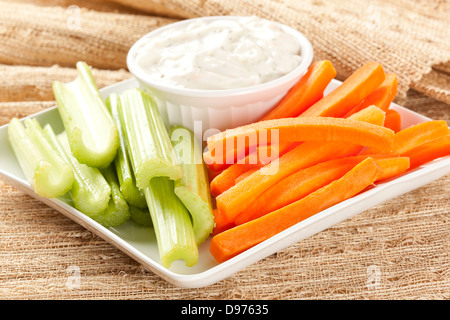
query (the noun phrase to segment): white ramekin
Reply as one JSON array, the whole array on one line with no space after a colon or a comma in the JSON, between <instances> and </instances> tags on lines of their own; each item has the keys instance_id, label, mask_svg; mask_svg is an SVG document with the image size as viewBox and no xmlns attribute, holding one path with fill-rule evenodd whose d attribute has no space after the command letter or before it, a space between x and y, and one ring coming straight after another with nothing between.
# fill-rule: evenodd
<instances>
[{"instance_id":1,"label":"white ramekin","mask_svg":"<svg viewBox=\"0 0 450 320\"><path fill-rule=\"evenodd\" d=\"M129 70L139 82L142 89L151 94L157 102L164 120L170 125L181 125L195 131L198 136L201 131L201 139L204 140L215 131L221 131L257 121L275 105L306 72L313 60L313 49L311 43L302 33L288 26L279 24L285 31L295 36L301 45L302 59L301 64L289 73L277 79L258 85L238 89L216 90L198 90L164 85L150 80L146 74L136 63L135 56L143 41L151 37L156 37L162 32L170 28L181 28L195 20L201 19L208 21L220 19L243 19L239 16L211 16L184 20L170 24L152 31L137 41L130 49L127 56L127 65Z\"/></svg>"}]
</instances>

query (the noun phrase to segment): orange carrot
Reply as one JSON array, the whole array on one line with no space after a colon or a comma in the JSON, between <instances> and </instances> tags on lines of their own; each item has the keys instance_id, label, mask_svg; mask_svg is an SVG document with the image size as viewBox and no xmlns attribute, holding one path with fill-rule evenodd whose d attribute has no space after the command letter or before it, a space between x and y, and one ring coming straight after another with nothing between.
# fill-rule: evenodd
<instances>
[{"instance_id":1,"label":"orange carrot","mask_svg":"<svg viewBox=\"0 0 450 320\"><path fill-rule=\"evenodd\" d=\"M416 168L420 166L436 159L450 155L450 135L445 136L423 144L419 146L404 153L403 156L409 157L411 164L411 169Z\"/></svg>"},{"instance_id":2,"label":"orange carrot","mask_svg":"<svg viewBox=\"0 0 450 320\"><path fill-rule=\"evenodd\" d=\"M241 162L247 157L252 154L261 154L265 155L264 150L257 151L258 146L253 143L250 147L249 143L245 143L242 145L226 145L225 148L208 148L208 150L203 153L203 158L206 165L210 170L215 171L222 171L226 169L232 165L238 163L248 163L246 162ZM280 150L284 147L289 147L289 142L284 146L280 145ZM262 147L266 146L261 142Z\"/></svg>"},{"instance_id":3,"label":"orange carrot","mask_svg":"<svg viewBox=\"0 0 450 320\"><path fill-rule=\"evenodd\" d=\"M245 147L240 149L233 147L228 147L223 150L215 149L213 150L209 149L203 153L203 158L206 165L210 170L215 171L222 171L230 166L250 153L254 151L254 150L249 151L249 147Z\"/></svg>"},{"instance_id":4,"label":"orange carrot","mask_svg":"<svg viewBox=\"0 0 450 320\"><path fill-rule=\"evenodd\" d=\"M217 207L232 221L269 187L293 173L299 170L316 164L325 161L342 157L353 156L361 152L363 147L358 145L346 143L324 142L305 142L286 153L276 160L258 170L222 193L216 199ZM351 117L351 119L361 121L366 121L380 127L384 122L383 111L374 106L362 110Z\"/></svg>"},{"instance_id":5,"label":"orange carrot","mask_svg":"<svg viewBox=\"0 0 450 320\"><path fill-rule=\"evenodd\" d=\"M336 89L303 112L300 116L305 117L315 117L319 116L328 117L342 117L351 109L359 103L375 90L385 79L385 74L382 66L378 63L372 62L368 62L358 69L351 75Z\"/></svg>"},{"instance_id":6,"label":"orange carrot","mask_svg":"<svg viewBox=\"0 0 450 320\"><path fill-rule=\"evenodd\" d=\"M267 189L240 214L235 218L235 223L239 225L264 215L269 212L276 210L300 199L312 192L341 177L362 160L361 158L347 157L322 162L298 171L276 183Z\"/></svg>"},{"instance_id":7,"label":"orange carrot","mask_svg":"<svg viewBox=\"0 0 450 320\"><path fill-rule=\"evenodd\" d=\"M260 120L267 120L291 117L297 116L323 97L323 92L330 82L336 75L336 71L331 62L327 60L323 60L312 63L306 74L302 77L270 112Z\"/></svg>"},{"instance_id":8,"label":"orange carrot","mask_svg":"<svg viewBox=\"0 0 450 320\"><path fill-rule=\"evenodd\" d=\"M362 191L376 180L380 170L372 158L367 158L357 165L342 177L319 189L298 201L291 204L280 209L269 213L259 218L235 227L218 234L213 237L210 244L210 252L218 263L223 262L268 239L296 224L334 205L352 197Z\"/></svg>"},{"instance_id":9,"label":"orange carrot","mask_svg":"<svg viewBox=\"0 0 450 320\"><path fill-rule=\"evenodd\" d=\"M235 179L235 183L237 183L241 181L257 171L260 168L253 168L255 169L251 169L245 172L240 175Z\"/></svg>"},{"instance_id":10,"label":"orange carrot","mask_svg":"<svg viewBox=\"0 0 450 320\"><path fill-rule=\"evenodd\" d=\"M395 110L391 109L388 109L386 112L386 117L385 121L384 126L392 130L396 133L400 131L401 129L401 116L399 112Z\"/></svg>"},{"instance_id":11,"label":"orange carrot","mask_svg":"<svg viewBox=\"0 0 450 320\"><path fill-rule=\"evenodd\" d=\"M212 196L215 197L219 196L222 193L227 190L235 184L238 177L247 172L256 168L260 168L264 166L263 164L256 163L258 164L235 164L231 166L226 169L212 180L210 186L210 191Z\"/></svg>"},{"instance_id":12,"label":"orange carrot","mask_svg":"<svg viewBox=\"0 0 450 320\"><path fill-rule=\"evenodd\" d=\"M262 193L247 209L236 217L235 224L239 225L259 217L267 213L281 208L306 196L310 193L324 186L341 177L357 164L369 156L355 156L330 160L318 164L298 171L275 184ZM409 157L396 157L380 155L373 156L378 166L383 170L377 180L379 181L384 180L405 172L409 167Z\"/></svg>"},{"instance_id":13,"label":"orange carrot","mask_svg":"<svg viewBox=\"0 0 450 320\"><path fill-rule=\"evenodd\" d=\"M245 173L254 169L259 166L258 164L247 166L247 164L253 163L249 160L254 158L247 156L247 158L236 160L238 161L225 170L220 171L219 174L211 169L209 167L209 171L212 172L212 177L216 178L220 173L220 177L211 185L214 197L223 192L233 185L237 179L242 180L246 175ZM354 120L363 121L382 126L385 121L385 113L379 108L375 106L371 106L349 117ZM287 144L278 145L278 151L280 156L286 152L300 144L301 143L285 143ZM262 155L273 153L268 151L264 153L268 146L261 146L257 148L258 153L254 152L258 155L264 154Z\"/></svg>"},{"instance_id":14,"label":"orange carrot","mask_svg":"<svg viewBox=\"0 0 450 320\"><path fill-rule=\"evenodd\" d=\"M223 170L217 171L212 170L211 168L207 167L207 172L209 180L210 184L211 183L213 179L223 172Z\"/></svg>"},{"instance_id":15,"label":"orange carrot","mask_svg":"<svg viewBox=\"0 0 450 320\"><path fill-rule=\"evenodd\" d=\"M447 135L449 134L449 130L446 121L442 120L432 120L409 127L396 133L394 137L395 152L398 154L403 154L416 147L422 144Z\"/></svg>"},{"instance_id":16,"label":"orange carrot","mask_svg":"<svg viewBox=\"0 0 450 320\"><path fill-rule=\"evenodd\" d=\"M228 221L225 215L222 213L217 209L213 209L213 214L215 223L214 226L213 230L211 234L213 236L231 228L235 226L234 222L232 221Z\"/></svg>"},{"instance_id":17,"label":"orange carrot","mask_svg":"<svg viewBox=\"0 0 450 320\"><path fill-rule=\"evenodd\" d=\"M364 109L352 115L349 119L359 121L367 122L373 124L373 125L382 126L385 121L385 112L383 111L379 108L375 106L371 106L369 107Z\"/></svg>"},{"instance_id":18,"label":"orange carrot","mask_svg":"<svg viewBox=\"0 0 450 320\"><path fill-rule=\"evenodd\" d=\"M223 170L227 168L233 164L238 160L244 158L249 152L249 144L242 147L235 146L231 140L231 144L222 149L218 148L211 150L211 148L204 153L204 159L207 166L213 170ZM263 144L260 141L259 144ZM222 134L226 134L225 132Z\"/></svg>"},{"instance_id":19,"label":"orange carrot","mask_svg":"<svg viewBox=\"0 0 450 320\"><path fill-rule=\"evenodd\" d=\"M396 133L395 134L393 139L394 143L394 148L391 154L401 155L423 144L431 141L445 136L449 134L449 130L445 120L431 120L411 126ZM379 153L370 147L361 154L368 154Z\"/></svg>"},{"instance_id":20,"label":"orange carrot","mask_svg":"<svg viewBox=\"0 0 450 320\"><path fill-rule=\"evenodd\" d=\"M449 132L447 124L444 120L431 120L414 125L400 131L395 134L394 139L394 152L397 154L403 154L423 144L439 138L447 136Z\"/></svg>"},{"instance_id":21,"label":"orange carrot","mask_svg":"<svg viewBox=\"0 0 450 320\"><path fill-rule=\"evenodd\" d=\"M323 141L346 142L369 147L374 147L382 151L391 151L393 146L392 139L394 135L393 131L384 127L364 122L354 120L350 118L345 119L341 118L325 117L301 117L299 118L288 118L262 121L222 132L208 138L207 143L209 150L217 149L224 150L228 147L235 148L240 148L238 147L251 149L261 144L264 145L274 142L281 144L290 142L317 141Z\"/></svg>"},{"instance_id":22,"label":"orange carrot","mask_svg":"<svg viewBox=\"0 0 450 320\"><path fill-rule=\"evenodd\" d=\"M306 142L293 149L282 156L278 159L263 167L246 178L219 195L216 199L217 207L232 221L263 193L266 189L294 172L320 162L332 159L351 155L355 155L361 151L362 147L357 145L344 143L324 142Z\"/></svg>"},{"instance_id":23,"label":"orange carrot","mask_svg":"<svg viewBox=\"0 0 450 320\"><path fill-rule=\"evenodd\" d=\"M398 84L398 80L396 75L391 73L385 74L385 79L382 84L371 93L364 99L359 103L344 116L345 118L371 105L375 105L384 111L388 110L397 93Z\"/></svg>"},{"instance_id":24,"label":"orange carrot","mask_svg":"<svg viewBox=\"0 0 450 320\"><path fill-rule=\"evenodd\" d=\"M410 167L410 160L407 156L398 157L394 157L387 155L370 155L370 157L374 158L378 166L382 169L379 175L376 180L376 182L380 182L397 176L407 171Z\"/></svg>"},{"instance_id":25,"label":"orange carrot","mask_svg":"<svg viewBox=\"0 0 450 320\"><path fill-rule=\"evenodd\" d=\"M211 181L210 188L212 196L216 197L236 184L236 179L248 171L254 169L258 169L279 157L290 149L295 145L289 144L262 146L258 147L256 151L250 154L243 159L232 165L224 170Z\"/></svg>"}]
</instances>

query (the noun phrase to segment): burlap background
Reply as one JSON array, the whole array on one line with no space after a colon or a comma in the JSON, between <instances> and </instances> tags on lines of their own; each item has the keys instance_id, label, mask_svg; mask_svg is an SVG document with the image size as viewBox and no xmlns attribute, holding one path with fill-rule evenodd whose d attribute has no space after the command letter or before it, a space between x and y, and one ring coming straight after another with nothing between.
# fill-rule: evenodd
<instances>
[{"instance_id":1,"label":"burlap background","mask_svg":"<svg viewBox=\"0 0 450 320\"><path fill-rule=\"evenodd\" d=\"M167 283L104 241L62 215L0 181L0 299L313 299L450 299L450 175L382 204L267 258L214 285L197 289L179 289ZM332 59L342 79L366 60L380 60L388 71L397 72L400 80L399 102L411 109L434 119L444 119L450 124L449 23L450 4L446 1L300 1L240 1L198 0L140 1L118 0L100 1L74 0L0 1L0 126L6 123L14 116L25 116L54 105L50 83L56 79L65 81L74 77L74 62L84 59L95 68L94 75L101 87L130 77L125 64L126 51L140 36L162 25L187 17L222 14L254 14L291 24L306 33L313 43L316 57ZM68 24L67 7L74 4L81 7L79 25ZM73 266L79 268L81 279L80 287L73 288L68 281Z\"/></svg>"}]
</instances>

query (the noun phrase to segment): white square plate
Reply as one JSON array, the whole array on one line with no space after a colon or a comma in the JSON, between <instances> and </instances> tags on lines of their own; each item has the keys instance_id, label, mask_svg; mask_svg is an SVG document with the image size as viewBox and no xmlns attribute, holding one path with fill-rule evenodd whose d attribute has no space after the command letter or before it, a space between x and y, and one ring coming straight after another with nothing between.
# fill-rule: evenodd
<instances>
[{"instance_id":1,"label":"white square plate","mask_svg":"<svg viewBox=\"0 0 450 320\"><path fill-rule=\"evenodd\" d=\"M235 257L219 265L209 252L210 239L199 247L199 262L193 267L186 267L183 261L175 261L169 270L161 265L155 236L152 228L147 228L139 226L130 221L117 228L105 228L77 210L57 199L49 199L40 197L33 192L25 178L7 139L7 124L0 128L0 177L7 183L34 197L47 204L115 246L148 269L174 285L188 288L203 287L217 282L225 278L255 262L355 215L376 205L429 183L441 177L450 172L450 157L438 159L392 180L381 183L359 195L338 204L311 217L299 223ZM57 133L64 130L58 111L55 107L29 116L37 119L43 125L49 122ZM402 116L402 126L407 127L430 119L393 103L392 108L400 112ZM113 92L121 92L129 88L138 87L138 82L133 78L107 87L100 90L102 95L106 97ZM339 86L339 81L333 80L328 87L325 94Z\"/></svg>"}]
</instances>

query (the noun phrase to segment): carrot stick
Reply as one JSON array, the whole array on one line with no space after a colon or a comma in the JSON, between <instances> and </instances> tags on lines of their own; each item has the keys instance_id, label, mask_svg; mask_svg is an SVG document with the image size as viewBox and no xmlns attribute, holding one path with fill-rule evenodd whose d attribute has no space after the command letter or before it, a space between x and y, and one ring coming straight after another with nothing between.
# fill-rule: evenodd
<instances>
[{"instance_id":1,"label":"carrot stick","mask_svg":"<svg viewBox=\"0 0 450 320\"><path fill-rule=\"evenodd\" d=\"M346 174L349 170L369 156L353 156L326 161L310 167L298 171L275 184L269 188L262 194L244 211L235 219L235 223L239 225L281 208L306 196L310 193L330 183ZM405 172L409 167L409 157L396 157L380 155L374 155L374 159L382 171L376 181L384 180Z\"/></svg>"},{"instance_id":2,"label":"carrot stick","mask_svg":"<svg viewBox=\"0 0 450 320\"><path fill-rule=\"evenodd\" d=\"M225 164L226 160L227 159L220 156L213 157L211 152L204 153L205 162L213 163L213 165L207 166L211 173L217 172L211 167L220 168L219 171L224 173L224 174L219 180L226 178L227 183L224 184L220 183L224 187L216 190L216 186L212 186L213 192L217 192L215 196L226 190L230 187L235 184L234 181L248 169L243 164L239 169L235 168L231 169L230 172L225 173L226 170L236 166L242 160L246 163L250 163L244 158L233 157L237 154L237 149L232 149L229 153L227 148L228 154L233 154L232 159L233 159L232 164ZM367 122L379 125L383 125L385 118L385 112L381 111L381 109L375 106L371 106L351 116L350 119L361 121L366 121L366 119L371 119ZM285 152L299 144L300 143L290 143L289 142L279 145L279 152L280 156ZM268 146L260 146L256 149L262 148L263 151ZM215 177L219 174L214 174L213 177ZM262 154L259 150L257 154ZM219 181L214 182L219 183Z\"/></svg>"},{"instance_id":3,"label":"carrot stick","mask_svg":"<svg viewBox=\"0 0 450 320\"><path fill-rule=\"evenodd\" d=\"M375 105L384 111L388 110L397 93L398 84L398 80L396 75L391 73L385 74L385 79L382 84L371 93L364 99L359 103L344 116L346 118L351 115L371 105Z\"/></svg>"},{"instance_id":4,"label":"carrot stick","mask_svg":"<svg viewBox=\"0 0 450 320\"><path fill-rule=\"evenodd\" d=\"M212 150L210 147L209 150L204 153L204 159L207 166L212 169L217 171L219 170L223 170L227 168L232 164L234 164L237 160L242 158L246 156L249 152L249 145L244 146L243 148L239 148L232 143L231 142L231 146L229 145L222 149L218 148ZM341 93L345 95L345 92ZM348 90L347 88L343 91ZM226 134L225 132L222 134Z\"/></svg>"},{"instance_id":5,"label":"carrot stick","mask_svg":"<svg viewBox=\"0 0 450 320\"><path fill-rule=\"evenodd\" d=\"M224 214L217 209L213 209L213 213L215 225L211 234L213 236L231 228L235 226L234 222L233 221L229 221Z\"/></svg>"},{"instance_id":6,"label":"carrot stick","mask_svg":"<svg viewBox=\"0 0 450 320\"><path fill-rule=\"evenodd\" d=\"M235 218L235 223L239 225L264 215L300 199L312 192L341 177L362 160L361 158L347 157L322 162L298 171L276 183L267 189L240 214Z\"/></svg>"},{"instance_id":7,"label":"carrot stick","mask_svg":"<svg viewBox=\"0 0 450 320\"><path fill-rule=\"evenodd\" d=\"M235 184L238 177L252 169L259 168L263 167L263 164L234 164L226 169L212 180L210 186L210 191L212 196L215 197L219 196L222 193L227 190Z\"/></svg>"},{"instance_id":8,"label":"carrot stick","mask_svg":"<svg viewBox=\"0 0 450 320\"><path fill-rule=\"evenodd\" d=\"M380 182L397 176L407 171L410 167L410 159L405 156L399 157L395 157L383 155L370 155L370 157L374 158L378 166L382 169L379 175L376 180L376 182Z\"/></svg>"},{"instance_id":9,"label":"carrot stick","mask_svg":"<svg viewBox=\"0 0 450 320\"><path fill-rule=\"evenodd\" d=\"M221 171L227 168L233 164L238 160L243 158L250 153L255 150L249 151L248 145L242 149L234 148L236 147L230 148L226 148L221 150L215 149L213 150L209 149L203 153L203 158L206 165L210 170L215 171Z\"/></svg>"},{"instance_id":10,"label":"carrot stick","mask_svg":"<svg viewBox=\"0 0 450 320\"><path fill-rule=\"evenodd\" d=\"M216 199L217 207L232 221L269 187L293 173L299 170L316 164L325 161L342 157L353 156L361 152L363 147L358 145L346 143L324 142L306 142L297 146L274 161L255 172L243 180L240 181L219 195ZM362 110L351 117L353 120L366 121L381 126L384 121L384 117L379 117L385 113L377 107L373 106Z\"/></svg>"},{"instance_id":11,"label":"carrot stick","mask_svg":"<svg viewBox=\"0 0 450 320\"><path fill-rule=\"evenodd\" d=\"M362 104L366 107L370 105L375 105L384 111L387 111L395 98L397 94L398 88L398 80L396 74L388 73L385 78L382 84L371 94L366 98Z\"/></svg>"},{"instance_id":12,"label":"carrot stick","mask_svg":"<svg viewBox=\"0 0 450 320\"><path fill-rule=\"evenodd\" d=\"M371 106L369 107L364 109L352 115L349 119L359 121L367 122L373 124L373 125L382 126L385 121L385 112L383 111L379 108L375 106Z\"/></svg>"},{"instance_id":13,"label":"carrot stick","mask_svg":"<svg viewBox=\"0 0 450 320\"><path fill-rule=\"evenodd\" d=\"M293 203L278 210L269 213L259 218L235 227L214 236L211 241L209 250L218 263L223 262L268 239L296 224L334 205L352 197L372 184L376 179L380 170L372 158L367 158L352 169L342 177L319 189L300 200Z\"/></svg>"},{"instance_id":14,"label":"carrot stick","mask_svg":"<svg viewBox=\"0 0 450 320\"><path fill-rule=\"evenodd\" d=\"M422 144L447 135L449 134L449 130L446 121L442 120L432 120L412 126L400 131L394 135L394 140L395 150L396 154L403 154L416 147Z\"/></svg>"},{"instance_id":15,"label":"carrot stick","mask_svg":"<svg viewBox=\"0 0 450 320\"><path fill-rule=\"evenodd\" d=\"M208 167L207 168L207 172L209 180L210 184L211 183L213 179L223 172L223 170L219 171L215 171Z\"/></svg>"},{"instance_id":16,"label":"carrot stick","mask_svg":"<svg viewBox=\"0 0 450 320\"><path fill-rule=\"evenodd\" d=\"M312 64L305 75L301 78L271 111L260 120L267 120L291 117L297 116L323 97L323 93L330 82L336 75L336 71L331 62L327 60L322 60Z\"/></svg>"},{"instance_id":17,"label":"carrot stick","mask_svg":"<svg viewBox=\"0 0 450 320\"><path fill-rule=\"evenodd\" d=\"M411 126L396 133L395 134L393 139L394 143L394 148L391 153L397 155L401 155L423 144L447 135L449 134L449 130L445 120L431 120ZM379 153L370 147L361 154L370 154Z\"/></svg>"},{"instance_id":18,"label":"carrot stick","mask_svg":"<svg viewBox=\"0 0 450 320\"><path fill-rule=\"evenodd\" d=\"M390 129L394 131L396 133L400 131L401 129L401 117L400 113L395 110L391 109L388 109L386 112L386 117L384 125L385 127Z\"/></svg>"},{"instance_id":19,"label":"carrot stick","mask_svg":"<svg viewBox=\"0 0 450 320\"><path fill-rule=\"evenodd\" d=\"M219 195L216 199L217 207L232 221L254 201L269 187L289 175L296 171L329 159L337 158L351 155L355 155L361 151L362 147L355 145L344 143L337 143L331 142L317 143L309 142L300 145L282 156L278 159L263 167L246 178Z\"/></svg>"},{"instance_id":20,"label":"carrot stick","mask_svg":"<svg viewBox=\"0 0 450 320\"><path fill-rule=\"evenodd\" d=\"M257 148L259 148L254 143L251 147L248 143L243 146L239 145L235 146L226 145L223 149L219 148L209 149L203 153L203 157L206 165L212 171L222 171L226 169L232 165L238 162L242 162L247 157L252 154L265 154L262 150L258 151ZM285 146L280 145L280 150L288 147L292 144L286 143ZM263 143L261 147L266 147Z\"/></svg>"},{"instance_id":21,"label":"carrot stick","mask_svg":"<svg viewBox=\"0 0 450 320\"><path fill-rule=\"evenodd\" d=\"M251 169L243 173L238 177L235 179L235 183L237 183L241 181L257 171L260 168L254 168L256 169Z\"/></svg>"},{"instance_id":22,"label":"carrot stick","mask_svg":"<svg viewBox=\"0 0 450 320\"><path fill-rule=\"evenodd\" d=\"M258 147L255 152L250 154L243 159L232 165L224 170L211 181L210 188L212 196L216 197L233 186L238 178L249 170L258 169L269 163L272 160L274 160L295 146L295 145L289 144L262 146Z\"/></svg>"},{"instance_id":23,"label":"carrot stick","mask_svg":"<svg viewBox=\"0 0 450 320\"><path fill-rule=\"evenodd\" d=\"M382 151L391 151L393 146L393 140L394 132L387 128L365 122L357 121L350 118L345 119L341 118L325 117L302 117L298 118L288 118L262 121L222 132L208 138L207 143L209 149L213 150L217 148L223 150L228 147L235 148L240 145L244 148L254 148L262 143L263 145L272 143L273 140L280 144L292 142L315 141L323 141L346 142L369 147L374 147Z\"/></svg>"},{"instance_id":24,"label":"carrot stick","mask_svg":"<svg viewBox=\"0 0 450 320\"><path fill-rule=\"evenodd\" d=\"M402 155L410 158L411 170L436 159L450 155L450 135L445 136L423 144L405 153Z\"/></svg>"},{"instance_id":25,"label":"carrot stick","mask_svg":"<svg viewBox=\"0 0 450 320\"><path fill-rule=\"evenodd\" d=\"M378 63L372 62L368 62L358 69L343 82L340 86L299 115L303 117L315 117L319 116L326 117L343 117L352 108L359 103L375 90L385 79L385 74L382 66Z\"/></svg>"}]
</instances>

